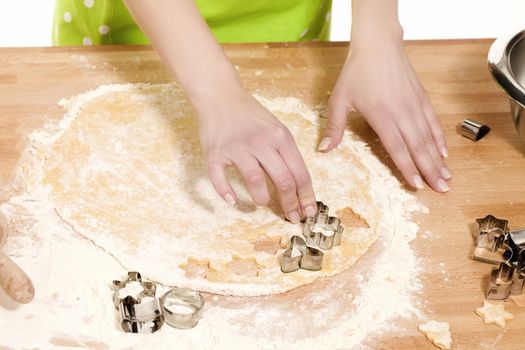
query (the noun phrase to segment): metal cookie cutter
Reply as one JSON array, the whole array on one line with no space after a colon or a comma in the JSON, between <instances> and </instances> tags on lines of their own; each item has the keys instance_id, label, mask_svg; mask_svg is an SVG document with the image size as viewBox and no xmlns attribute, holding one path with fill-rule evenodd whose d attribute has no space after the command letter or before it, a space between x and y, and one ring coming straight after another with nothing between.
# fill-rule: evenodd
<instances>
[{"instance_id":1,"label":"metal cookie cutter","mask_svg":"<svg viewBox=\"0 0 525 350\"><path fill-rule=\"evenodd\" d=\"M503 219L499 219L491 215L487 215L486 217L476 219L479 226L478 235L476 241L476 248L473 255L474 259L485 262L498 264L504 261L503 254L509 248L505 241L508 230L508 220Z\"/></svg>"},{"instance_id":2,"label":"metal cookie cutter","mask_svg":"<svg viewBox=\"0 0 525 350\"><path fill-rule=\"evenodd\" d=\"M200 293L194 290L186 288L174 288L163 295L161 302L163 309L165 321L167 324L175 328L182 329L189 329L196 326L202 315L202 309L204 305L204 299Z\"/></svg>"},{"instance_id":3,"label":"metal cookie cutter","mask_svg":"<svg viewBox=\"0 0 525 350\"><path fill-rule=\"evenodd\" d=\"M462 123L458 125L458 133L463 136L473 141L478 141L486 135L490 131L490 127L489 127L478 122L470 119L465 119Z\"/></svg>"},{"instance_id":4,"label":"metal cookie cutter","mask_svg":"<svg viewBox=\"0 0 525 350\"><path fill-rule=\"evenodd\" d=\"M314 271L320 270L322 266L322 262L324 254L320 249L308 246L303 238L297 235L291 236L291 246L283 254L281 258L281 271L287 273L296 271L301 268L304 269Z\"/></svg>"},{"instance_id":5,"label":"metal cookie cutter","mask_svg":"<svg viewBox=\"0 0 525 350\"><path fill-rule=\"evenodd\" d=\"M113 301L116 308L119 310L121 319L121 326L124 331L130 333L151 333L155 332L161 328L164 322L164 318L159 299L155 298L156 286L153 282L143 282L140 273L136 272L128 272L128 279L121 281L117 280L113 281L114 291ZM121 293L130 282L136 282L140 284L142 290L133 296L128 294L122 297Z\"/></svg>"},{"instance_id":6,"label":"metal cookie cutter","mask_svg":"<svg viewBox=\"0 0 525 350\"><path fill-rule=\"evenodd\" d=\"M518 295L522 293L525 281L525 230L519 231L511 231L507 233L507 237L506 244L508 248L503 254L504 261L500 263L499 268L492 271L487 294L487 299L500 300L505 300L511 295Z\"/></svg>"},{"instance_id":7,"label":"metal cookie cutter","mask_svg":"<svg viewBox=\"0 0 525 350\"><path fill-rule=\"evenodd\" d=\"M341 225L340 218L329 216L329 208L320 201L317 204L317 211L315 216L306 218L304 225L303 232L304 238L294 235L291 237L290 246L281 256L281 270L284 272L291 272L296 271L300 268L313 271L321 270L324 254L322 250L328 250L335 246L340 245L344 229Z\"/></svg>"},{"instance_id":8,"label":"metal cookie cutter","mask_svg":"<svg viewBox=\"0 0 525 350\"><path fill-rule=\"evenodd\" d=\"M306 239L306 243L312 246L321 248L321 249L326 250L330 249L334 246L340 245L342 236L344 229L341 225L340 218L329 216L329 208L321 202L317 202L317 212L315 216L307 218L304 227L303 234Z\"/></svg>"},{"instance_id":9,"label":"metal cookie cutter","mask_svg":"<svg viewBox=\"0 0 525 350\"><path fill-rule=\"evenodd\" d=\"M508 230L508 221L503 219L498 219L491 215L489 215L484 218L478 219L479 229L474 255L474 259L499 265L498 268L491 272L486 298L494 300L506 300L512 295L518 295L522 293L525 283L525 230L511 231Z\"/></svg>"}]
</instances>

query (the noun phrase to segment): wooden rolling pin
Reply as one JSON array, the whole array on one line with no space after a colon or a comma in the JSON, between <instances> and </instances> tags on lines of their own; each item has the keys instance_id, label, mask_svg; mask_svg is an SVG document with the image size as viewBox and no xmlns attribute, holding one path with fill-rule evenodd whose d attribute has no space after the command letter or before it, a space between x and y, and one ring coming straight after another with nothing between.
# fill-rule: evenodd
<instances>
[{"instance_id":1,"label":"wooden rolling pin","mask_svg":"<svg viewBox=\"0 0 525 350\"><path fill-rule=\"evenodd\" d=\"M0 286L6 293L6 294L16 302L26 304L32 301L34 297L34 287L32 282L23 270L17 265L5 254L0 249ZM3 246L7 238L8 232L8 226L7 221L4 215L0 212L0 248Z\"/></svg>"}]
</instances>

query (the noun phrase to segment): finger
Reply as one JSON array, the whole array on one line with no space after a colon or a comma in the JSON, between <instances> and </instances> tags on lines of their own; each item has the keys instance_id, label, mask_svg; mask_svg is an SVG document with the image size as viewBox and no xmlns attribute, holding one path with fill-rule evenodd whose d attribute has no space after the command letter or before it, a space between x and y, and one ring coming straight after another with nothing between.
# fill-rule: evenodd
<instances>
[{"instance_id":1,"label":"finger","mask_svg":"<svg viewBox=\"0 0 525 350\"><path fill-rule=\"evenodd\" d=\"M266 182L265 174L258 161L253 156L246 154L240 154L232 159L233 162L240 172L243 177L248 190L255 204L261 206L267 205L269 203L270 197Z\"/></svg>"},{"instance_id":2,"label":"finger","mask_svg":"<svg viewBox=\"0 0 525 350\"><path fill-rule=\"evenodd\" d=\"M434 141L439 152L442 157L447 158L448 156L448 150L445 137L442 126L441 122L434 109L428 97L425 94L423 97L423 108L425 116L430 128Z\"/></svg>"},{"instance_id":3,"label":"finger","mask_svg":"<svg viewBox=\"0 0 525 350\"><path fill-rule=\"evenodd\" d=\"M417 117L406 119L399 124L399 130L404 140L408 147L413 160L419 170L429 185L435 190L439 192L446 192L450 189L448 185L441 174L441 170L436 164L435 156L432 156L431 147L435 147L434 141L431 134L427 131L421 131L417 125ZM419 111L418 114L421 115L423 111Z\"/></svg>"},{"instance_id":4,"label":"finger","mask_svg":"<svg viewBox=\"0 0 525 350\"><path fill-rule=\"evenodd\" d=\"M428 123L433 137L439 152L442 157L447 158L448 156L448 150L441 122L434 109L426 93L426 92L410 62L408 60L407 64L412 76L412 85L416 90L420 92L420 97L422 101L422 106L425 117Z\"/></svg>"},{"instance_id":5,"label":"finger","mask_svg":"<svg viewBox=\"0 0 525 350\"><path fill-rule=\"evenodd\" d=\"M445 164L437 146L429 124L427 118L424 116L415 118L416 125L419 130L419 134L423 136L423 138L428 140L432 139L434 142L428 142L427 146L429 155L445 180L450 180L452 177L452 175Z\"/></svg>"},{"instance_id":6,"label":"finger","mask_svg":"<svg viewBox=\"0 0 525 350\"><path fill-rule=\"evenodd\" d=\"M340 143L343 136L346 125L347 118L347 114L348 110L345 104L338 102L333 102L334 96L330 103L328 121L324 132L324 136L319 145L318 150L322 152L328 152L334 148Z\"/></svg>"},{"instance_id":7,"label":"finger","mask_svg":"<svg viewBox=\"0 0 525 350\"><path fill-rule=\"evenodd\" d=\"M228 204L233 205L237 202L237 197L235 192L228 181L225 172L225 162L209 162L208 167L208 172L210 180L215 190Z\"/></svg>"},{"instance_id":8,"label":"finger","mask_svg":"<svg viewBox=\"0 0 525 350\"><path fill-rule=\"evenodd\" d=\"M377 120L381 121L381 127L373 122L370 124L375 131L392 159L397 167L401 172L406 181L413 187L419 189L423 189L424 185L423 180L413 160L402 136L396 126L392 123L384 124L383 120L388 120L382 116L382 118L370 118L372 121Z\"/></svg>"},{"instance_id":9,"label":"finger","mask_svg":"<svg viewBox=\"0 0 525 350\"><path fill-rule=\"evenodd\" d=\"M280 155L274 149L266 149L268 150L263 150L258 154L256 156L262 166L272 181L279 196L281 207L287 219L293 223L298 223L301 218L301 209L296 189L295 180Z\"/></svg>"},{"instance_id":10,"label":"finger","mask_svg":"<svg viewBox=\"0 0 525 350\"><path fill-rule=\"evenodd\" d=\"M278 152L287 166L295 182L296 190L297 194L303 214L307 216L315 216L317 209L316 199L312 184L312 180L303 158L300 153L293 139L291 137L281 142Z\"/></svg>"},{"instance_id":11,"label":"finger","mask_svg":"<svg viewBox=\"0 0 525 350\"><path fill-rule=\"evenodd\" d=\"M445 148L444 143L443 131L441 128L441 124L439 119L430 104L431 111L428 113L434 113L434 121L437 122L437 128L430 123L427 112L424 111L425 118L417 118L418 126L421 131L421 135L427 135L427 137L431 136L433 140L433 144L429 144L429 150L433 159L437 166L440 170L441 174L445 180L449 180L453 177L450 171L443 160L447 153L446 146ZM438 137L441 138L441 142L438 142Z\"/></svg>"}]
</instances>

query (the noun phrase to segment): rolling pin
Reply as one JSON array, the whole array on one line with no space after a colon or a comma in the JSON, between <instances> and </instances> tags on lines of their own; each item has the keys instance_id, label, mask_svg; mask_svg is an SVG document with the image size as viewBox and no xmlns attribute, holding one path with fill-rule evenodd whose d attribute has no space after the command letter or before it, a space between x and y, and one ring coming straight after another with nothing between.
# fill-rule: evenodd
<instances>
[{"instance_id":1,"label":"rolling pin","mask_svg":"<svg viewBox=\"0 0 525 350\"><path fill-rule=\"evenodd\" d=\"M34 287L32 282L23 270L17 265L5 254L0 249L0 286L12 300L18 303L26 304L32 301L34 297ZM7 220L4 215L0 212L0 248L3 246L7 238L8 232L8 227Z\"/></svg>"}]
</instances>

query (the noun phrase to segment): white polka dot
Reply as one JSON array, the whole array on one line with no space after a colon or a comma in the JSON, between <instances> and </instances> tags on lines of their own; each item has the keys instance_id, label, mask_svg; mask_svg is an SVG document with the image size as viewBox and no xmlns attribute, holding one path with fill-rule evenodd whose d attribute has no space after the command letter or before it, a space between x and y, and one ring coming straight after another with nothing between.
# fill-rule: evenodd
<instances>
[{"instance_id":1,"label":"white polka dot","mask_svg":"<svg viewBox=\"0 0 525 350\"><path fill-rule=\"evenodd\" d=\"M88 8L92 8L94 5L94 0L84 0L84 6Z\"/></svg>"},{"instance_id":2,"label":"white polka dot","mask_svg":"<svg viewBox=\"0 0 525 350\"><path fill-rule=\"evenodd\" d=\"M302 37L303 39L309 30L308 28L304 30L303 31L300 35L301 39Z\"/></svg>"},{"instance_id":3,"label":"white polka dot","mask_svg":"<svg viewBox=\"0 0 525 350\"><path fill-rule=\"evenodd\" d=\"M104 24L99 26L98 30L101 35L105 35L110 31L110 27Z\"/></svg>"},{"instance_id":4,"label":"white polka dot","mask_svg":"<svg viewBox=\"0 0 525 350\"><path fill-rule=\"evenodd\" d=\"M82 41L84 43L82 44L87 46L92 45L92 42L90 38L86 37L84 37Z\"/></svg>"},{"instance_id":5,"label":"white polka dot","mask_svg":"<svg viewBox=\"0 0 525 350\"><path fill-rule=\"evenodd\" d=\"M326 13L325 20L327 22L331 20L331 11L329 11Z\"/></svg>"},{"instance_id":6,"label":"white polka dot","mask_svg":"<svg viewBox=\"0 0 525 350\"><path fill-rule=\"evenodd\" d=\"M70 23L72 19L72 16L70 12L65 12L63 16L64 21L68 23Z\"/></svg>"}]
</instances>

